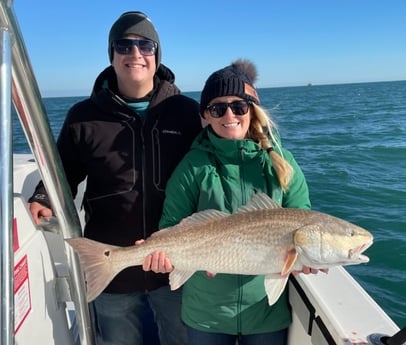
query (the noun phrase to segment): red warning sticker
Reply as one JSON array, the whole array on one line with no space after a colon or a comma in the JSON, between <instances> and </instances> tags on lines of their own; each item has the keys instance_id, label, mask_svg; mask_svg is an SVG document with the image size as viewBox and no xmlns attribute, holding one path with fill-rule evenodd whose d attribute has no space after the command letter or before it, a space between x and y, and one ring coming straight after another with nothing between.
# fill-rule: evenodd
<instances>
[{"instance_id":1,"label":"red warning sticker","mask_svg":"<svg viewBox=\"0 0 406 345\"><path fill-rule=\"evenodd\" d=\"M17 222L16 218L13 218L13 248L14 254L19 248L19 240L18 235Z\"/></svg>"},{"instance_id":2,"label":"red warning sticker","mask_svg":"<svg viewBox=\"0 0 406 345\"><path fill-rule=\"evenodd\" d=\"M29 276L27 254L14 266L14 287L15 321L15 333L17 333L19 329L28 315L31 310L31 300L30 291Z\"/></svg>"}]
</instances>

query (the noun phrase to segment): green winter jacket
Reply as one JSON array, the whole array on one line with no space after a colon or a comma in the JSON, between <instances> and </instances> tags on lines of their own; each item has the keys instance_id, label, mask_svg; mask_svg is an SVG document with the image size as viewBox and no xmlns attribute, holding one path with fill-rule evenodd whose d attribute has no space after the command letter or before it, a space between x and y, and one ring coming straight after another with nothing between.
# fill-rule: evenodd
<instances>
[{"instance_id":1,"label":"green winter jacket","mask_svg":"<svg viewBox=\"0 0 406 345\"><path fill-rule=\"evenodd\" d=\"M255 193L264 192L271 196L275 201L284 207L295 208L310 208L308 189L303 173L289 151L283 149L283 155L293 167L294 173L288 192L283 193L280 187L268 153L252 140L231 140L217 137L209 125L196 138L190 150L176 168L167 185L163 213L160 223L161 229L178 223L184 218L195 212L208 209L216 209L232 213L250 200ZM205 272L197 272L183 285L182 319L189 326L201 331L231 334L256 334L276 331L288 327L291 322L291 313L286 290L273 306L269 306L264 287L264 276L218 274L213 278L209 278Z\"/></svg>"}]
</instances>

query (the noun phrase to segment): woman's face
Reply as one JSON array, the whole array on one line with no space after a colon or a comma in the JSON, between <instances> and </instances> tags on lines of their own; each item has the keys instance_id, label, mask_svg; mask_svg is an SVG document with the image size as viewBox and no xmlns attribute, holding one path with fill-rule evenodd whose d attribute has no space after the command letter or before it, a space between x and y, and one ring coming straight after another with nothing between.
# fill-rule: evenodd
<instances>
[{"instance_id":1,"label":"woman's face","mask_svg":"<svg viewBox=\"0 0 406 345\"><path fill-rule=\"evenodd\" d=\"M204 112L204 118L211 126L216 134L221 137L229 139L243 139L246 137L250 124L250 118L251 106L243 99L236 96L224 96L212 99L208 107ZM226 107L224 115L220 116L225 108ZM234 112L230 109L234 107ZM224 103L228 104L227 108ZM234 114L235 111L238 114ZM241 115L236 115L239 114L244 113ZM215 117L216 115L221 117ZM230 108L230 103L232 104Z\"/></svg>"}]
</instances>

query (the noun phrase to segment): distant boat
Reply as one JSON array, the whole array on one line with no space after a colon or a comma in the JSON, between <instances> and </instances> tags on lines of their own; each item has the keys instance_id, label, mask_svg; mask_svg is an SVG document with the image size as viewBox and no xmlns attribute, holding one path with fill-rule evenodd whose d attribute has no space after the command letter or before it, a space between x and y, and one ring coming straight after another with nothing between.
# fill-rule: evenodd
<instances>
[{"instance_id":1,"label":"distant boat","mask_svg":"<svg viewBox=\"0 0 406 345\"><path fill-rule=\"evenodd\" d=\"M312 83L308 83L307 86L309 87L313 86Z\"/></svg>"}]
</instances>

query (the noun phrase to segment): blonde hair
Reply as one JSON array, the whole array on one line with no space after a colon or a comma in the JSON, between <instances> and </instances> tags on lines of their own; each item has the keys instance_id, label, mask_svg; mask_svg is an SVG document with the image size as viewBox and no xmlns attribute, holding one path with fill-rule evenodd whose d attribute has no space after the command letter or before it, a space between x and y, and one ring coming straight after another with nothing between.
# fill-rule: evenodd
<instances>
[{"instance_id":1,"label":"blonde hair","mask_svg":"<svg viewBox=\"0 0 406 345\"><path fill-rule=\"evenodd\" d=\"M289 162L284 159L281 147L274 135L274 130L276 129L276 125L271 119L267 112L261 107L254 103L252 103L252 109L250 126L248 134L248 137L259 143L263 149L267 151L269 154L278 178L279 183L283 191L287 191L289 189L289 185L293 176L293 169ZM274 144L280 153L276 152L273 146ZM263 132L266 128L267 133ZM270 136L271 142L269 139Z\"/></svg>"}]
</instances>

